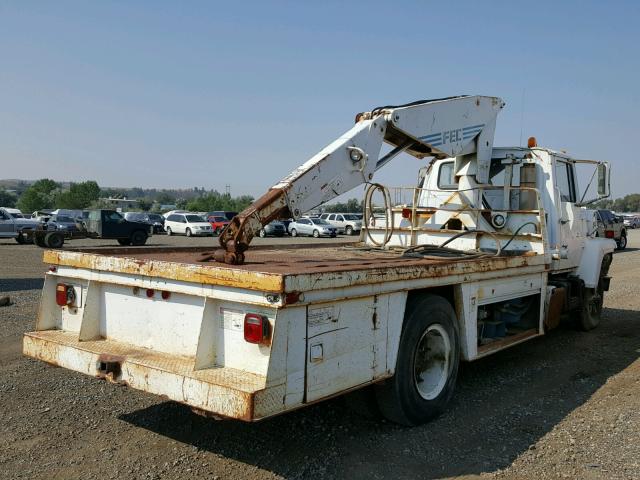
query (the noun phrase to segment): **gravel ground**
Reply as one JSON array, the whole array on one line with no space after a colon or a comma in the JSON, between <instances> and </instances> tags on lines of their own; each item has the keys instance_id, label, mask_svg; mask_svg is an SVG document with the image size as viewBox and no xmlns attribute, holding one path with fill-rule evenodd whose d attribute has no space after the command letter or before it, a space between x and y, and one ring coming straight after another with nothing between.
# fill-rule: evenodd
<instances>
[{"instance_id":1,"label":"gravel ground","mask_svg":"<svg viewBox=\"0 0 640 480\"><path fill-rule=\"evenodd\" d=\"M603 325L588 334L564 326L548 335L462 367L458 390L447 413L429 424L410 429L358 415L339 398L256 424L211 420L193 414L188 408L154 396L50 366L21 356L21 334L34 326L44 267L38 247L17 245L14 241L0 241L0 293L10 295L15 304L0 308L0 469L2 478L83 479L170 479L367 478L518 478L596 478L619 479L640 478L640 285L640 231L631 231L629 249L614 255L611 291L606 295ZM192 245L211 244L212 240L157 237L152 238L152 244ZM114 247L112 242L87 241L71 244Z\"/></svg>"}]
</instances>

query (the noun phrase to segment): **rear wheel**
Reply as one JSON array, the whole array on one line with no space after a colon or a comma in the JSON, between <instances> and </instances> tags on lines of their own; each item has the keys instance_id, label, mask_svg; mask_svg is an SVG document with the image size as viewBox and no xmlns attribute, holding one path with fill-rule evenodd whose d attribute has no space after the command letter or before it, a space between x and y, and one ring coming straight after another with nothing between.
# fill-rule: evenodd
<instances>
[{"instance_id":1,"label":"rear wheel","mask_svg":"<svg viewBox=\"0 0 640 480\"><path fill-rule=\"evenodd\" d=\"M294 228L292 228L290 232L291 236L293 237L297 237L298 235L297 230Z\"/></svg>"},{"instance_id":2,"label":"rear wheel","mask_svg":"<svg viewBox=\"0 0 640 480\"><path fill-rule=\"evenodd\" d=\"M117 241L120 245L125 246L127 246L131 244L131 240L129 239L117 239Z\"/></svg>"},{"instance_id":3,"label":"rear wheel","mask_svg":"<svg viewBox=\"0 0 640 480\"><path fill-rule=\"evenodd\" d=\"M622 234L619 241L618 240L617 245L618 249L622 250L626 248L627 244L627 238L625 234Z\"/></svg>"},{"instance_id":4,"label":"rear wheel","mask_svg":"<svg viewBox=\"0 0 640 480\"><path fill-rule=\"evenodd\" d=\"M141 246L145 244L147 240L148 236L145 232L141 230L137 230L132 233L130 239L132 245L137 246Z\"/></svg>"},{"instance_id":5,"label":"rear wheel","mask_svg":"<svg viewBox=\"0 0 640 480\"><path fill-rule=\"evenodd\" d=\"M64 234L59 232L50 232L45 235L45 239L44 241L47 247L55 249L61 248L64 243Z\"/></svg>"},{"instance_id":6,"label":"rear wheel","mask_svg":"<svg viewBox=\"0 0 640 480\"><path fill-rule=\"evenodd\" d=\"M314 230L313 232L313 236L314 238L318 238L320 235L319 236L319 232L318 230Z\"/></svg>"},{"instance_id":7,"label":"rear wheel","mask_svg":"<svg viewBox=\"0 0 640 480\"><path fill-rule=\"evenodd\" d=\"M172 231L170 227L166 227L166 232L167 236L171 236L172 235Z\"/></svg>"},{"instance_id":8,"label":"rear wheel","mask_svg":"<svg viewBox=\"0 0 640 480\"><path fill-rule=\"evenodd\" d=\"M261 238L265 238L267 235L265 230L264 228L259 231L259 235Z\"/></svg>"},{"instance_id":9,"label":"rear wheel","mask_svg":"<svg viewBox=\"0 0 640 480\"><path fill-rule=\"evenodd\" d=\"M191 232L190 228L187 228L185 232L185 233L187 237L191 237L192 236L192 232Z\"/></svg>"},{"instance_id":10,"label":"rear wheel","mask_svg":"<svg viewBox=\"0 0 640 480\"><path fill-rule=\"evenodd\" d=\"M434 418L443 412L453 394L458 370L460 353L458 329L454 310L448 301L437 295L426 294L409 302L405 316L394 376L376 387L376 395L381 412L388 419L397 423L410 426L418 425Z\"/></svg>"},{"instance_id":11,"label":"rear wheel","mask_svg":"<svg viewBox=\"0 0 640 480\"><path fill-rule=\"evenodd\" d=\"M347 226L345 230L346 235L350 235L349 236L353 235L353 228L351 226Z\"/></svg>"}]
</instances>

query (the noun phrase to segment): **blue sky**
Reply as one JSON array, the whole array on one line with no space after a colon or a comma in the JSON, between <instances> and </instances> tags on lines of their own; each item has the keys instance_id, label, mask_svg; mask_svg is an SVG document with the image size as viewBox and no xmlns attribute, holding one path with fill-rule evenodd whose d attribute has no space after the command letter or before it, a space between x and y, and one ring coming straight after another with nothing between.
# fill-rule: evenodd
<instances>
[{"instance_id":1,"label":"blue sky","mask_svg":"<svg viewBox=\"0 0 640 480\"><path fill-rule=\"evenodd\" d=\"M352 125L354 114L378 105L460 94L500 95L508 104L499 117L495 146L519 145L522 125L525 139L534 134L542 145L565 150L581 158L609 159L613 166L613 196L640 191L637 145L640 104L640 2L400 2L138 2L0 1L0 178L96 179L102 186L180 187L231 188L233 194L260 194ZM390 185L413 185L421 161L409 157L396 159L377 178Z\"/></svg>"}]
</instances>

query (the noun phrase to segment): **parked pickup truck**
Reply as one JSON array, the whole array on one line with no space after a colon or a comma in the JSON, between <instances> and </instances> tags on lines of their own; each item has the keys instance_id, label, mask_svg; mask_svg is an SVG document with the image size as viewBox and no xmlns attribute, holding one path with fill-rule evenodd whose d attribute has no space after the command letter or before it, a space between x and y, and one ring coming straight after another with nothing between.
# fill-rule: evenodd
<instances>
[{"instance_id":1,"label":"parked pickup truck","mask_svg":"<svg viewBox=\"0 0 640 480\"><path fill-rule=\"evenodd\" d=\"M615 241L594 236L594 211L587 209L577 185L576 165L584 163L597 170L598 199L609 196L608 163L574 159L565 153L539 147L532 137L526 147L493 148L494 121L504 102L495 97L463 96L374 109L357 115L357 125L298 168L231 221L219 238L220 249L137 249L44 251L44 261L52 266L46 274L35 331L24 335L24 354L49 363L162 396L214 416L256 421L365 387L385 417L400 424L417 426L442 412L453 395L460 361L470 362L545 334L564 319L587 331L599 325ZM295 218L365 182L372 183L366 191L363 228L359 243L249 247L253 235L275 218ZM417 186L394 190L371 182L376 170L402 151L420 158L435 157L421 169ZM381 191L386 221L371 227L373 189ZM381 142L391 143L392 150L380 157ZM390 198L412 198L410 203L393 205Z\"/></svg>"},{"instance_id":2,"label":"parked pickup truck","mask_svg":"<svg viewBox=\"0 0 640 480\"><path fill-rule=\"evenodd\" d=\"M42 247L61 248L66 240L81 238L108 239L116 239L120 245L126 246L130 245L139 246L144 245L153 232L153 226L146 223L134 221L127 221L118 211L105 209L90 210L87 219L78 224L79 228L74 230L68 229L61 231L42 228L35 231L35 243Z\"/></svg>"},{"instance_id":3,"label":"parked pickup truck","mask_svg":"<svg viewBox=\"0 0 640 480\"><path fill-rule=\"evenodd\" d=\"M40 223L38 221L26 218L21 215L15 214L16 210L0 207L0 238L15 238L18 243L21 244L32 241L32 233Z\"/></svg>"},{"instance_id":4,"label":"parked pickup truck","mask_svg":"<svg viewBox=\"0 0 640 480\"><path fill-rule=\"evenodd\" d=\"M597 235L600 237L609 238L615 240L618 249L625 249L627 245L627 229L622 216L615 215L612 211L604 209L600 209L596 211L597 225Z\"/></svg>"}]
</instances>

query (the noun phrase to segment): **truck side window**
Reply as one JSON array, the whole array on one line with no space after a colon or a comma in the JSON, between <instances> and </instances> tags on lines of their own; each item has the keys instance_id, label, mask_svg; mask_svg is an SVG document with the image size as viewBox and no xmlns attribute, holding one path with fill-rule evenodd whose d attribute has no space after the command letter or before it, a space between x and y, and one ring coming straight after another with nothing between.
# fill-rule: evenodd
<instances>
[{"instance_id":1,"label":"truck side window","mask_svg":"<svg viewBox=\"0 0 640 480\"><path fill-rule=\"evenodd\" d=\"M457 188L457 182L454 175L454 162L452 161L450 162L445 162L440 165L438 175L438 188L444 190L452 190Z\"/></svg>"},{"instance_id":2,"label":"truck side window","mask_svg":"<svg viewBox=\"0 0 640 480\"><path fill-rule=\"evenodd\" d=\"M556 185L560 191L561 201L568 202L575 202L575 191L573 177L573 172L569 163L558 160L556 160L556 165L555 169L556 177Z\"/></svg>"},{"instance_id":3,"label":"truck side window","mask_svg":"<svg viewBox=\"0 0 640 480\"><path fill-rule=\"evenodd\" d=\"M4 212L0 211L0 220L8 220L9 218Z\"/></svg>"}]
</instances>

